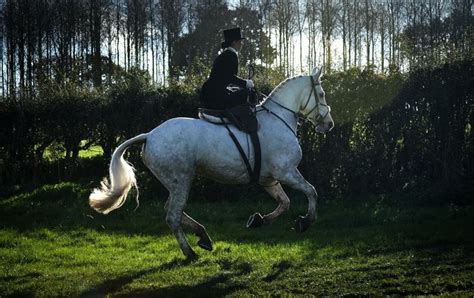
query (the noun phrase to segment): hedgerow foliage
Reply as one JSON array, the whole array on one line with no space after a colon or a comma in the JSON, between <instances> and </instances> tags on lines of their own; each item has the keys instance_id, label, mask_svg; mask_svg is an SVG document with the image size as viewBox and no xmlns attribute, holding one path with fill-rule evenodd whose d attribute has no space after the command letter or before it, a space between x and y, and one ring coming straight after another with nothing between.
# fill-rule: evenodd
<instances>
[{"instance_id":1,"label":"hedgerow foliage","mask_svg":"<svg viewBox=\"0 0 474 298\"><path fill-rule=\"evenodd\" d=\"M355 69L323 76L323 84L328 102L332 106L336 127L325 135L318 135L308 123L299 128L299 136L304 155L300 169L324 196L341 197L356 194L430 189L447 190L464 196L472 192L473 170L473 144L472 140L473 106L473 90L472 61L465 61L431 70L420 70L408 75L397 73L382 75ZM197 90L204 77L194 76L183 82L172 82L169 87L154 87L145 71L133 70L124 73L99 89L63 84L59 86L52 83L44 84L34 98L3 99L0 104L0 183L4 185L86 178L91 180L107 173L107 166L113 149L122 141L139 133L146 132L170 118L179 116L196 117L199 103ZM255 80L262 91L269 92L283 77L272 70L258 69ZM79 151L99 144L104 150L104 155L86 161L78 157ZM216 189L207 181L198 179L196 188L203 190ZM130 150L132 162L139 163L139 150ZM227 188L222 187L218 190L224 194Z\"/></svg>"}]
</instances>

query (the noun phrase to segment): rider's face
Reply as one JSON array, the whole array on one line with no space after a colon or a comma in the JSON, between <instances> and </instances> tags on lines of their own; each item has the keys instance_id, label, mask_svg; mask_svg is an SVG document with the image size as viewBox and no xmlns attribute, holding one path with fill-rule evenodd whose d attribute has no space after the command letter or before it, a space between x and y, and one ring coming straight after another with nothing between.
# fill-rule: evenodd
<instances>
[{"instance_id":1,"label":"rider's face","mask_svg":"<svg viewBox=\"0 0 474 298\"><path fill-rule=\"evenodd\" d=\"M238 51L240 51L244 43L244 41L242 38L241 40L235 41L232 42L232 47Z\"/></svg>"}]
</instances>

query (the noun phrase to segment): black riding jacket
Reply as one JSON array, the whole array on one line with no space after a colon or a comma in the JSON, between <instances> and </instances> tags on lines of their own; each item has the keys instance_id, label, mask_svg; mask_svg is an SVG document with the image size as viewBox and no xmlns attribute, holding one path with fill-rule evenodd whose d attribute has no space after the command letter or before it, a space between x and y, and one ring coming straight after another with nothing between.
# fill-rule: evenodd
<instances>
[{"instance_id":1,"label":"black riding jacket","mask_svg":"<svg viewBox=\"0 0 474 298\"><path fill-rule=\"evenodd\" d=\"M224 109L232 107L239 104L245 103L247 99L246 80L237 76L239 63L237 54L231 49L227 48L214 61L210 75L207 81L203 84L200 97L202 106L206 108L217 109ZM242 88L242 89L236 92L231 92L226 88L230 85L235 85Z\"/></svg>"}]
</instances>

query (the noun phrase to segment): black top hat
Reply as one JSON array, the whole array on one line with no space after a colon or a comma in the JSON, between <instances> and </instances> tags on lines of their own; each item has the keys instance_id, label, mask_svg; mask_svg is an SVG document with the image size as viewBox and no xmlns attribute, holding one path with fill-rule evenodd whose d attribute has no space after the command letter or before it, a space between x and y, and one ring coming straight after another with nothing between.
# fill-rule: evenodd
<instances>
[{"instance_id":1,"label":"black top hat","mask_svg":"<svg viewBox=\"0 0 474 298\"><path fill-rule=\"evenodd\" d=\"M224 38L224 42L222 42L222 48L224 48L230 46L233 41L239 41L237 40L247 39L244 37L242 37L241 32L241 28L237 27L236 28L228 29L224 30L223 32Z\"/></svg>"}]
</instances>

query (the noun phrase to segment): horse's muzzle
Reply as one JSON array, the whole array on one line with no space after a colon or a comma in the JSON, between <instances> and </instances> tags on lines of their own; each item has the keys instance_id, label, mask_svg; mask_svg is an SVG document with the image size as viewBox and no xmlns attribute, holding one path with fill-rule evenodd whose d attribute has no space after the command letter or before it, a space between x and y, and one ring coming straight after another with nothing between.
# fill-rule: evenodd
<instances>
[{"instance_id":1,"label":"horse's muzzle","mask_svg":"<svg viewBox=\"0 0 474 298\"><path fill-rule=\"evenodd\" d=\"M331 121L327 123L320 123L316 125L315 129L317 133L324 133L329 131L333 129L334 125L334 123L335 122Z\"/></svg>"}]
</instances>

